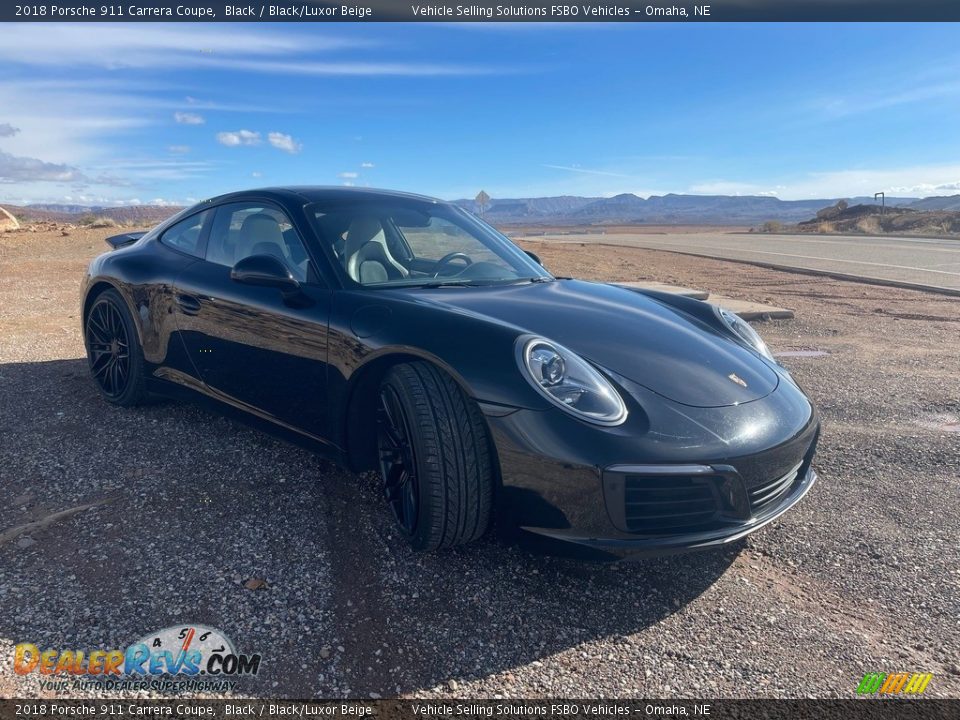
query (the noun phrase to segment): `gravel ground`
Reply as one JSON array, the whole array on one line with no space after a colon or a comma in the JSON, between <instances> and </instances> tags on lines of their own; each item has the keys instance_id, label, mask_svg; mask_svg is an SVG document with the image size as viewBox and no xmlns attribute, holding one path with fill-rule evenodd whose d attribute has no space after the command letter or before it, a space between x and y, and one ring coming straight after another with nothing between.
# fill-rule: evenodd
<instances>
[{"instance_id":1,"label":"gravel ground","mask_svg":"<svg viewBox=\"0 0 960 720\"><path fill-rule=\"evenodd\" d=\"M801 504L776 523L727 550L614 565L596 565L541 555L496 536L443 555L414 555L398 541L372 478L353 476L298 448L189 405L171 402L129 410L111 408L98 398L86 372L77 316L77 288L83 266L113 230L0 234L0 697L44 696L35 676L19 677L10 670L14 643L77 648L122 647L150 631L188 621L221 628L243 652L263 653L260 675L238 681L239 696L621 697L850 697L865 671L934 672L926 695L960 697L960 489L959 484L960 316L956 299L642 250L529 244L555 273L616 280L649 278L792 307L798 319L758 325L775 351L824 350L828 356L783 358L822 409L824 429L817 466L823 480ZM251 578L267 582L255 591L243 585Z\"/></svg>"}]
</instances>

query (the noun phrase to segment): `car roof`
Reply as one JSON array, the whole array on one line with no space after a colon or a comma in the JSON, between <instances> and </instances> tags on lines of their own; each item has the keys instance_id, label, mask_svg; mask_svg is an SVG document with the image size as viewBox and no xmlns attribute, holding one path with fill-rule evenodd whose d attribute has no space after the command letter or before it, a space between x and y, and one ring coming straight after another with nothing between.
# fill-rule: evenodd
<instances>
[{"instance_id":1,"label":"car roof","mask_svg":"<svg viewBox=\"0 0 960 720\"><path fill-rule=\"evenodd\" d=\"M206 202L221 202L225 200L241 200L252 197L280 200L299 200L309 202L323 202L336 201L357 202L369 201L374 202L389 199L403 199L434 203L447 203L444 201L422 195L398 191L379 189L336 186L276 186L250 189L226 194L211 198Z\"/></svg>"}]
</instances>

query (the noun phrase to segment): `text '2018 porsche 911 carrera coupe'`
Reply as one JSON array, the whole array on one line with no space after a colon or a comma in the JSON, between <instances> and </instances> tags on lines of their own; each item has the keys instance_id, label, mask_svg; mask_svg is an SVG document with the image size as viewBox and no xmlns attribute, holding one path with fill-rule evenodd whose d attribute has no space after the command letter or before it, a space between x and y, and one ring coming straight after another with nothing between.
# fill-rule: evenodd
<instances>
[{"instance_id":1,"label":"text '2018 porsche 911 carrera coupe'","mask_svg":"<svg viewBox=\"0 0 960 720\"><path fill-rule=\"evenodd\" d=\"M477 540L496 520L606 556L663 552L722 545L760 528L798 502L817 480L812 465L820 424L814 406L746 321L702 301L651 291L638 292L606 284L552 277L537 260L471 213L451 203L402 193L344 188L291 187L245 191L217 197L186 209L148 232L109 237L112 250L92 261L82 287L82 321L91 374L107 401L129 407L155 394L200 396L224 404L321 451L355 471L379 471L385 497L402 533L417 550L439 549Z\"/></svg>"}]
</instances>

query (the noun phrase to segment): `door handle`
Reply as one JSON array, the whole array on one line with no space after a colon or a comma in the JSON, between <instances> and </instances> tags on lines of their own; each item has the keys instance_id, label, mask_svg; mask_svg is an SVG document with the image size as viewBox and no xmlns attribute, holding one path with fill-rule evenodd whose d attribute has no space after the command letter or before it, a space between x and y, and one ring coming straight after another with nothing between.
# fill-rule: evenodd
<instances>
[{"instance_id":1,"label":"door handle","mask_svg":"<svg viewBox=\"0 0 960 720\"><path fill-rule=\"evenodd\" d=\"M178 294L176 297L176 301L182 312L187 315L196 315L200 312L201 306L200 299L195 296L182 294Z\"/></svg>"}]
</instances>

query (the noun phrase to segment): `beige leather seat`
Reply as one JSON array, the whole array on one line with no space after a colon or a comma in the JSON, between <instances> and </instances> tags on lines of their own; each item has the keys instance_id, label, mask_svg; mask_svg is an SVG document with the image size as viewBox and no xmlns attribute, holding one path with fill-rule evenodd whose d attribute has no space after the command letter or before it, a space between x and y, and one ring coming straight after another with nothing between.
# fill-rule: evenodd
<instances>
[{"instance_id":1,"label":"beige leather seat","mask_svg":"<svg viewBox=\"0 0 960 720\"><path fill-rule=\"evenodd\" d=\"M387 245L385 233L382 224L374 217L361 217L353 220L349 226L345 240L343 259L345 269L352 279L363 284L368 284L403 278L409 275L409 271L392 256Z\"/></svg>"},{"instance_id":2,"label":"beige leather seat","mask_svg":"<svg viewBox=\"0 0 960 720\"><path fill-rule=\"evenodd\" d=\"M285 250L285 243L280 225L274 217L266 213L256 213L245 218L241 226L237 247L235 261L254 255L264 254L272 255L286 263L290 262Z\"/></svg>"}]
</instances>

